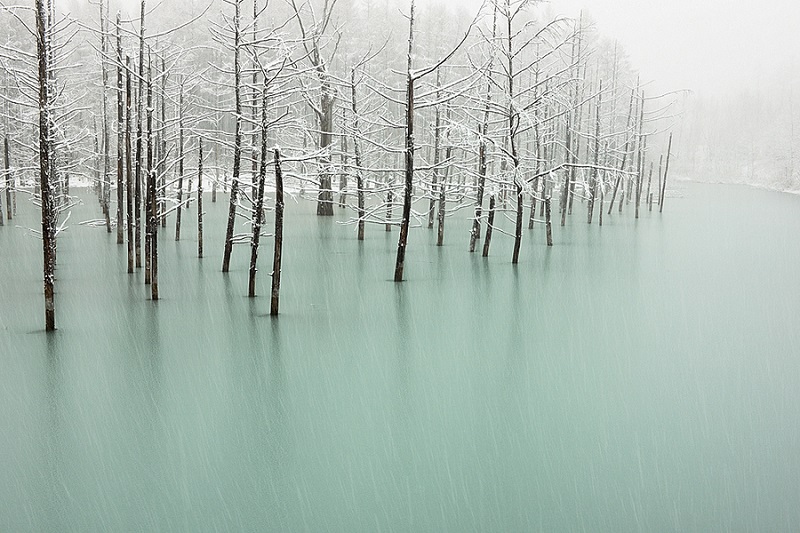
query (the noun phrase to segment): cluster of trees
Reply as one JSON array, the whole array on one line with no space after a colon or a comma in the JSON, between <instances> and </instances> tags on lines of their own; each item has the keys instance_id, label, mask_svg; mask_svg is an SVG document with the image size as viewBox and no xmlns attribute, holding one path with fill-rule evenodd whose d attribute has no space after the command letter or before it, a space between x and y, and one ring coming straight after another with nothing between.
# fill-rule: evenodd
<instances>
[{"instance_id":1,"label":"cluster of trees","mask_svg":"<svg viewBox=\"0 0 800 533\"><path fill-rule=\"evenodd\" d=\"M533 0L488 0L474 13L432 2L377 0L219 0L203 6L195 2L152 6L142 0L134 17L109 0L67 13L58 12L53 0L36 0L32 6L3 7L0 21L13 29L0 49L2 63L6 204L16 191L28 191L42 209L47 329L54 329L53 283L59 219L71 206L70 183L80 179L94 186L103 215L96 223L115 233L120 246L127 242L128 272L143 268L153 301L159 298L157 234L174 218L176 240L180 239L183 209L191 200L194 179L197 204L202 202L204 184L210 184L212 203L221 190L229 204L222 270L227 273L235 244L248 244L251 250L249 296L255 296L258 249L264 223L266 183L275 181L275 219L272 312L278 314L284 180L298 194L313 195L319 217L345 210L361 241L368 223L399 231L394 280L402 282L410 227L436 225L441 246L447 218L465 212L473 221L466 249L489 254L493 231L501 231L514 240L512 263L518 262L523 231L541 223L547 245L552 245L551 201L555 199L562 227L575 212L590 225L628 206L637 218L642 208L663 208L671 142L662 130L671 105L662 95L647 95L618 45L597 35L586 21L555 18ZM498 212L514 221L511 233L493 223ZM198 206L198 256L203 255L202 206Z\"/></svg>"}]
</instances>

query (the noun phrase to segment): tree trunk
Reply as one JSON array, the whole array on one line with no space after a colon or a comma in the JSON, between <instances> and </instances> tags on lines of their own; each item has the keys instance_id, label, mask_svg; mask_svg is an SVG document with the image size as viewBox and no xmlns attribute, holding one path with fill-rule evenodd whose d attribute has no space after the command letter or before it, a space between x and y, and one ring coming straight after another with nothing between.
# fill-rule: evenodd
<instances>
[{"instance_id":1,"label":"tree trunk","mask_svg":"<svg viewBox=\"0 0 800 533\"><path fill-rule=\"evenodd\" d=\"M249 275L249 280L248 297L256 297L256 282L258 250L260 239L260 235L263 222L264 198L264 191L265 185L268 153L267 148L267 90L268 92L267 80L265 80L262 99L261 130L260 168L257 180L257 184L253 217L253 230L251 242L251 253Z\"/></svg>"},{"instance_id":2,"label":"tree trunk","mask_svg":"<svg viewBox=\"0 0 800 533\"><path fill-rule=\"evenodd\" d=\"M353 140L357 189L358 215L358 240L364 240L365 220L365 201L364 182L362 172L362 165L359 138L359 119L356 100L357 96L356 90L355 69L351 69L351 104L353 115Z\"/></svg>"},{"instance_id":3,"label":"tree trunk","mask_svg":"<svg viewBox=\"0 0 800 533\"><path fill-rule=\"evenodd\" d=\"M132 148L131 138L132 130L132 90L131 67L131 60L129 56L126 56L126 111L125 134L126 168L126 207L127 229L127 273L134 273L134 228L133 199L132 195L133 191Z\"/></svg>"},{"instance_id":4,"label":"tree trunk","mask_svg":"<svg viewBox=\"0 0 800 533\"><path fill-rule=\"evenodd\" d=\"M180 89L179 98L179 126L178 149L178 170L177 193L176 221L175 232L175 240L180 241L182 217L182 203L184 172L184 161L185 157L184 146L184 113L183 98L184 94L183 83L179 80Z\"/></svg>"},{"instance_id":5,"label":"tree trunk","mask_svg":"<svg viewBox=\"0 0 800 533\"><path fill-rule=\"evenodd\" d=\"M281 274L282 243L283 237L284 197L283 182L281 168L280 152L276 149L274 153L275 163L276 188L275 211L274 250L271 297L271 309L270 314L277 317L279 310L279 298Z\"/></svg>"},{"instance_id":6,"label":"tree trunk","mask_svg":"<svg viewBox=\"0 0 800 533\"><path fill-rule=\"evenodd\" d=\"M101 53L102 91L102 111L103 117L102 121L103 135L103 177L102 181L103 185L103 210L107 231L111 234L110 203L110 189L111 185L109 176L110 172L110 126L108 118L108 71L106 63L106 57L108 57L108 9L107 0L100 0L100 7L101 39Z\"/></svg>"},{"instance_id":7,"label":"tree trunk","mask_svg":"<svg viewBox=\"0 0 800 533\"><path fill-rule=\"evenodd\" d=\"M203 258L203 195L203 141L202 137L198 137L198 144L199 153L198 160L198 171L197 208L198 212L197 217L198 245L198 257Z\"/></svg>"},{"instance_id":8,"label":"tree trunk","mask_svg":"<svg viewBox=\"0 0 800 533\"><path fill-rule=\"evenodd\" d=\"M242 126L241 77L240 51L241 47L240 24L240 10L242 0L234 0L235 9L234 24L234 72L235 106L235 128L233 172L229 206L229 210L223 259L222 272L228 272L230 267L230 259L232 251L236 212L237 193L239 184L241 160Z\"/></svg>"},{"instance_id":9,"label":"tree trunk","mask_svg":"<svg viewBox=\"0 0 800 533\"><path fill-rule=\"evenodd\" d=\"M437 242L437 246L443 246L444 227L446 208L446 187L443 181L439 186L439 197L438 222Z\"/></svg>"},{"instance_id":10,"label":"tree trunk","mask_svg":"<svg viewBox=\"0 0 800 533\"><path fill-rule=\"evenodd\" d=\"M43 0L36 0L37 51L38 65L39 97L39 177L41 196L41 217L43 252L43 267L45 310L45 331L55 331L54 278L55 224L50 177L51 170L50 165L50 121L48 40L47 15Z\"/></svg>"},{"instance_id":11,"label":"tree trunk","mask_svg":"<svg viewBox=\"0 0 800 533\"><path fill-rule=\"evenodd\" d=\"M588 224L592 224L595 200L597 196L598 187L600 144L601 122L602 93L603 89L602 80L599 81L598 100L595 109L595 114L594 159L593 157L594 167L591 171L590 192L588 207Z\"/></svg>"},{"instance_id":12,"label":"tree trunk","mask_svg":"<svg viewBox=\"0 0 800 533\"><path fill-rule=\"evenodd\" d=\"M438 102L435 107L434 142L434 156L431 189L431 196L429 201L428 224L429 229L433 228L434 216L434 210L436 202L436 193L439 175L440 153L441 131L441 114ZM437 102L441 99L441 69L437 69L436 85L437 89L435 98Z\"/></svg>"},{"instance_id":13,"label":"tree trunk","mask_svg":"<svg viewBox=\"0 0 800 533\"><path fill-rule=\"evenodd\" d=\"M320 73L322 84L319 120L320 128L320 147L321 155L319 159L319 178L320 182L318 195L317 216L333 216L333 197L331 171L331 149L333 133L334 99L327 75L324 71L324 67L320 65L317 69Z\"/></svg>"},{"instance_id":14,"label":"tree trunk","mask_svg":"<svg viewBox=\"0 0 800 533\"><path fill-rule=\"evenodd\" d=\"M663 212L668 172L671 152L672 138L672 133L670 133L666 158L665 167L662 184L660 199L659 213Z\"/></svg>"},{"instance_id":15,"label":"tree trunk","mask_svg":"<svg viewBox=\"0 0 800 533\"><path fill-rule=\"evenodd\" d=\"M406 249L410 222L414 168L414 80L412 70L415 12L415 1L411 0L411 7L409 19L409 33L407 63L406 117L404 198L399 239L396 258L394 278L395 283L403 281Z\"/></svg>"},{"instance_id":16,"label":"tree trunk","mask_svg":"<svg viewBox=\"0 0 800 533\"><path fill-rule=\"evenodd\" d=\"M633 115L633 108L637 89L632 89L628 116L626 124L626 141L624 147L622 160L619 169L619 173L616 178L607 215L611 214L621 181L623 172L624 172L629 149L631 136L628 134L631 127L631 122Z\"/></svg>"},{"instance_id":17,"label":"tree trunk","mask_svg":"<svg viewBox=\"0 0 800 533\"><path fill-rule=\"evenodd\" d=\"M494 221L495 213L495 204L496 202L494 194L491 193L489 203L489 211L485 236L484 244L482 254L483 257L488 257L493 230Z\"/></svg>"},{"instance_id":18,"label":"tree trunk","mask_svg":"<svg viewBox=\"0 0 800 533\"><path fill-rule=\"evenodd\" d=\"M123 99L124 101L122 51L120 27L120 13L117 11L116 23L117 57L117 184L117 209L116 213L117 235L117 244L124 244L124 225L123 221L124 211L124 188L123 184L124 156L124 114Z\"/></svg>"},{"instance_id":19,"label":"tree trunk","mask_svg":"<svg viewBox=\"0 0 800 533\"><path fill-rule=\"evenodd\" d=\"M544 202L545 208L546 230L546 242L547 246L553 246L552 230L551 215L551 198L547 197Z\"/></svg>"},{"instance_id":20,"label":"tree trunk","mask_svg":"<svg viewBox=\"0 0 800 533\"><path fill-rule=\"evenodd\" d=\"M144 75L145 18L146 8L146 0L141 0L140 9L140 29L138 75L137 84L137 129L135 163L135 223L135 256L136 268L141 268L142 264L141 259L141 233L142 229L141 218L141 206L142 200L141 196L142 168L143 129Z\"/></svg>"},{"instance_id":21,"label":"tree trunk","mask_svg":"<svg viewBox=\"0 0 800 533\"><path fill-rule=\"evenodd\" d=\"M147 161L148 193L148 224L147 231L149 247L148 255L151 291L151 300L159 300L157 229L158 225L157 214L157 199L156 172L154 166L153 123L153 107L152 66L148 58L147 97ZM147 282L147 269L144 276Z\"/></svg>"},{"instance_id":22,"label":"tree trunk","mask_svg":"<svg viewBox=\"0 0 800 533\"><path fill-rule=\"evenodd\" d=\"M14 178L10 169L10 162L9 143L8 134L4 138L4 156L5 178L5 186L6 206L7 218L9 221L13 219L13 214L11 192L13 188Z\"/></svg>"}]
</instances>

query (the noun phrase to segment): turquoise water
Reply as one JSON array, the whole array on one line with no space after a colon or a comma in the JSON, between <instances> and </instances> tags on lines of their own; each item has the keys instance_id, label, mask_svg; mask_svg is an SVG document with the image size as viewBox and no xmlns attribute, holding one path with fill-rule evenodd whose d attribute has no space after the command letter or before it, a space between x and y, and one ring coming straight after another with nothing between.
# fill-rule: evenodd
<instances>
[{"instance_id":1,"label":"turquoise water","mask_svg":"<svg viewBox=\"0 0 800 533\"><path fill-rule=\"evenodd\" d=\"M288 202L280 317L269 318L271 239L263 240L257 299L247 299L248 249L235 248L230 275L220 273L226 202L207 202L205 259L197 260L191 207L184 219L183 241L174 242L172 227L161 235L160 302L149 302L141 273L126 275L125 248L103 229L77 225L99 211L92 200L74 210L69 230L59 239L56 333L44 334L39 240L9 225L0 232L0 531L800 531L800 323L800 198L730 186L682 185L661 214L606 216L603 227L585 225L582 207L565 229L554 227L556 245L548 250L541 225L524 236L520 265L510 265L512 238L495 233L489 260L468 253L467 209L448 220L444 248L435 248L435 231L412 229L404 284L391 283L397 234L369 225L365 243L356 242L354 227L313 215L314 205ZM36 227L34 207L22 203L16 225Z\"/></svg>"}]
</instances>

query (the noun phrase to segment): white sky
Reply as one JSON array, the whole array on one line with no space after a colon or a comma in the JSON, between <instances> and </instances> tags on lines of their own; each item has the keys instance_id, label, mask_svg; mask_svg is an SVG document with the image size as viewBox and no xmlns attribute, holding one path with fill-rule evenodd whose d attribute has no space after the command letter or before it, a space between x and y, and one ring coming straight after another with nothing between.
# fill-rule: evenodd
<instances>
[{"instance_id":1,"label":"white sky","mask_svg":"<svg viewBox=\"0 0 800 533\"><path fill-rule=\"evenodd\" d=\"M551 0L550 4L556 12L576 17L582 8L591 15L602 34L619 39L645 80L657 80L659 88L691 89L702 95L712 96L770 85L778 79L782 81L793 79L788 72L796 65L800 48L800 0L761 0L746 2L739 0Z\"/></svg>"}]
</instances>

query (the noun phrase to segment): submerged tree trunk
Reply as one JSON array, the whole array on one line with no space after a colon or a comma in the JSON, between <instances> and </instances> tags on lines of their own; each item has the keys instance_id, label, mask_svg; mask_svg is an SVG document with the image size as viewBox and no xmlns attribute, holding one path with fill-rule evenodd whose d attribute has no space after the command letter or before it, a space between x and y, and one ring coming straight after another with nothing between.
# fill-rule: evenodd
<instances>
[{"instance_id":1,"label":"submerged tree trunk","mask_svg":"<svg viewBox=\"0 0 800 533\"><path fill-rule=\"evenodd\" d=\"M357 107L357 100L355 73L355 69L351 69L351 104L353 115L353 142L357 188L358 230L358 240L364 240L365 219L366 215L365 208L365 199L364 182L362 172L362 165L359 138L359 119Z\"/></svg>"},{"instance_id":2,"label":"submerged tree trunk","mask_svg":"<svg viewBox=\"0 0 800 533\"><path fill-rule=\"evenodd\" d=\"M552 230L551 215L551 198L547 197L544 202L545 208L546 230L546 242L547 246L553 246Z\"/></svg>"},{"instance_id":3,"label":"submerged tree trunk","mask_svg":"<svg viewBox=\"0 0 800 533\"><path fill-rule=\"evenodd\" d=\"M116 20L117 62L117 184L117 209L116 213L117 235L117 244L124 244L124 225L123 220L124 212L123 208L124 204L124 188L123 184L124 156L124 115L123 72L122 51L120 27L120 13L117 12Z\"/></svg>"},{"instance_id":4,"label":"submerged tree trunk","mask_svg":"<svg viewBox=\"0 0 800 533\"><path fill-rule=\"evenodd\" d=\"M127 273L134 273L134 240L133 187L132 150L131 133L132 135L132 90L131 67L131 60L129 56L126 56L126 116L125 125L126 179L126 208L127 230Z\"/></svg>"},{"instance_id":5,"label":"submerged tree trunk","mask_svg":"<svg viewBox=\"0 0 800 533\"><path fill-rule=\"evenodd\" d=\"M493 230L494 221L495 213L495 204L496 202L494 194L491 193L489 203L489 211L485 236L484 244L482 252L482 257L488 257Z\"/></svg>"},{"instance_id":6,"label":"submerged tree trunk","mask_svg":"<svg viewBox=\"0 0 800 533\"><path fill-rule=\"evenodd\" d=\"M241 77L240 51L241 47L240 22L240 12L242 0L234 0L235 9L234 22L234 82L235 104L235 126L234 149L233 172L229 208L223 259L222 272L228 272L230 267L230 259L232 251L236 214L236 204L237 200L240 174L241 160L242 126Z\"/></svg>"},{"instance_id":7,"label":"submerged tree trunk","mask_svg":"<svg viewBox=\"0 0 800 533\"><path fill-rule=\"evenodd\" d=\"M184 94L183 83L180 83L179 106L179 125L178 148L178 170L177 193L176 221L175 232L175 240L179 242L181 231L182 215L184 168L184 156L185 158L184 147L183 96Z\"/></svg>"},{"instance_id":8,"label":"submerged tree trunk","mask_svg":"<svg viewBox=\"0 0 800 533\"><path fill-rule=\"evenodd\" d=\"M630 144L630 136L628 131L631 127L631 122L633 115L633 109L636 91L638 89L632 89L627 121L626 134L626 141L624 147L622 159L619 169L619 173L616 178L607 215L611 214L622 178L622 174L625 170L626 163Z\"/></svg>"},{"instance_id":9,"label":"submerged tree trunk","mask_svg":"<svg viewBox=\"0 0 800 533\"><path fill-rule=\"evenodd\" d=\"M198 160L198 168L197 211L198 209L197 220L198 257L203 258L203 176L203 141L202 137L198 137L198 144L199 153Z\"/></svg>"},{"instance_id":10,"label":"submerged tree trunk","mask_svg":"<svg viewBox=\"0 0 800 533\"><path fill-rule=\"evenodd\" d=\"M281 166L280 152L276 149L274 153L276 185L275 212L274 253L273 264L270 314L277 317L279 310L279 298L281 275L281 264L283 232L284 202L284 193Z\"/></svg>"},{"instance_id":11,"label":"submerged tree trunk","mask_svg":"<svg viewBox=\"0 0 800 533\"><path fill-rule=\"evenodd\" d=\"M157 208L157 195L156 172L154 166L153 123L153 109L152 100L153 94L151 65L149 63L148 67L147 90L147 160L148 186L148 230L149 254L148 252L151 292L151 300L159 300L158 267L158 238L157 231L158 227Z\"/></svg>"},{"instance_id":12,"label":"submerged tree trunk","mask_svg":"<svg viewBox=\"0 0 800 533\"><path fill-rule=\"evenodd\" d=\"M110 126L108 118L108 70L106 60L108 53L108 7L107 0L100 0L101 62L102 90L102 103L103 153L102 201L107 232L111 234L110 203L110 189L111 185L109 176L110 172Z\"/></svg>"},{"instance_id":13,"label":"submerged tree trunk","mask_svg":"<svg viewBox=\"0 0 800 533\"><path fill-rule=\"evenodd\" d=\"M263 92L261 120L261 134L260 167L257 179L256 194L254 199L253 226L251 244L251 253L249 273L249 280L248 297L256 297L256 282L258 250L263 219L264 201L264 192L266 176L268 151L267 150L267 99L268 89L266 79Z\"/></svg>"},{"instance_id":14,"label":"submerged tree trunk","mask_svg":"<svg viewBox=\"0 0 800 533\"><path fill-rule=\"evenodd\" d=\"M666 158L664 173L661 188L660 200L659 213L663 212L668 172L671 152L672 138L672 133L670 133Z\"/></svg>"},{"instance_id":15,"label":"submerged tree trunk","mask_svg":"<svg viewBox=\"0 0 800 533\"><path fill-rule=\"evenodd\" d=\"M603 87L602 80L599 81L598 100L595 109L595 125L594 148L594 156L593 158L594 166L591 171L590 192L588 207L588 224L592 224L595 201L598 189L599 166L600 144L602 95Z\"/></svg>"},{"instance_id":16,"label":"submerged tree trunk","mask_svg":"<svg viewBox=\"0 0 800 533\"><path fill-rule=\"evenodd\" d=\"M36 0L37 51L39 91L38 95L39 113L39 180L41 195L41 218L43 253L43 267L45 310L45 331L55 331L54 279L55 226L55 218L50 177L51 170L50 149L50 108L48 80L48 48L49 30L47 26L47 14L43 0Z\"/></svg>"},{"instance_id":17,"label":"submerged tree trunk","mask_svg":"<svg viewBox=\"0 0 800 533\"><path fill-rule=\"evenodd\" d=\"M397 250L394 277L395 282L403 282L406 249L410 222L414 168L414 80L412 70L412 65L414 33L415 2L412 0L409 21L409 33L407 63L406 112L405 163L404 197L399 240Z\"/></svg>"},{"instance_id":18,"label":"submerged tree trunk","mask_svg":"<svg viewBox=\"0 0 800 533\"><path fill-rule=\"evenodd\" d=\"M6 206L7 218L9 221L13 219L13 214L11 192L13 187L14 181L10 168L9 140L7 134L4 138L4 156L5 178L5 188Z\"/></svg>"},{"instance_id":19,"label":"submerged tree trunk","mask_svg":"<svg viewBox=\"0 0 800 533\"><path fill-rule=\"evenodd\" d=\"M141 259L141 232L142 228L141 219L141 207L142 156L143 133L144 71L145 24L146 5L145 0L141 0L140 9L140 28L138 74L137 87L137 128L135 162L135 181L134 185L135 189L135 256L136 268L141 268L142 264Z\"/></svg>"}]
</instances>

